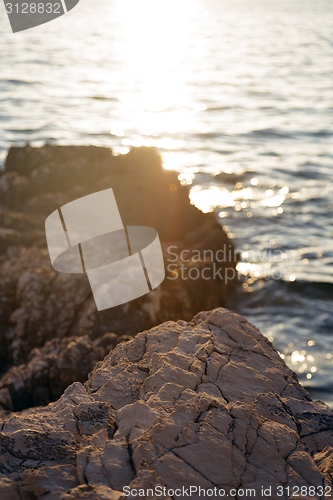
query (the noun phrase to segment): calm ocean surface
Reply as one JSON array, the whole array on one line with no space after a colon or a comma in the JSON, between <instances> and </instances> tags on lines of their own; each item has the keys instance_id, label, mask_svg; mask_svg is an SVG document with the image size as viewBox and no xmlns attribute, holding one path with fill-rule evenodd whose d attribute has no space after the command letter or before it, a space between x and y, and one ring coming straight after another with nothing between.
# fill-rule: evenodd
<instances>
[{"instance_id":1,"label":"calm ocean surface","mask_svg":"<svg viewBox=\"0 0 333 500\"><path fill-rule=\"evenodd\" d=\"M2 2L0 8L1 55L0 64L0 153L2 163L10 145L27 143L92 144L112 147L117 154L125 153L133 145L156 146L162 154L165 167L177 170L183 182L190 184L192 201L204 211L214 210L242 253L239 288L233 307L260 328L270 339L313 396L333 405L333 109L333 0L81 0L78 6L67 15L45 26L13 35Z\"/></svg>"}]
</instances>

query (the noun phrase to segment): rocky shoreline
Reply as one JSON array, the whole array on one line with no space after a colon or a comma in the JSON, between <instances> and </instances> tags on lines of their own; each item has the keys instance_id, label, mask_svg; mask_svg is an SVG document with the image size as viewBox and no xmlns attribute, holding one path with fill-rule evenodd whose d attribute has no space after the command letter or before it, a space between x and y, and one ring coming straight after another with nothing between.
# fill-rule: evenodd
<instances>
[{"instance_id":1,"label":"rocky shoreline","mask_svg":"<svg viewBox=\"0 0 333 500\"><path fill-rule=\"evenodd\" d=\"M124 225L148 225L158 230L166 262L169 248L188 251L217 250L227 248L230 259L220 263L223 269L234 269L236 258L232 244L212 214L203 214L189 203L187 187L180 185L176 173L163 170L160 158L154 149L138 148L123 156L114 156L108 148L46 146L41 148L23 147L10 149L0 180L0 330L2 377L0 381L0 406L6 410L15 411L56 400L71 382L77 381L84 382L97 361L102 358L120 341L127 340L137 333L168 320L190 320L199 311L225 305L232 288L232 279L227 284L220 278L208 280L202 278L197 280L170 279L170 273L160 287L145 296L109 310L97 312L86 275L59 274L52 269L46 245L44 224L48 215L63 204L85 195L111 187L114 192ZM212 266L213 262L207 261L181 263L186 266Z\"/></svg>"},{"instance_id":2,"label":"rocky shoreline","mask_svg":"<svg viewBox=\"0 0 333 500\"><path fill-rule=\"evenodd\" d=\"M14 500L40 498L47 500L84 499L100 500L134 498L140 489L142 498L150 498L144 492L158 487L170 490L200 487L210 492L224 490L229 496L238 491L234 498L244 498L243 492L251 488L260 499L262 488L271 490L270 498L296 498L287 491L311 491L310 487L331 489L332 485L333 465L333 414L323 403L313 402L265 337L242 317L225 309L218 309L198 315L189 323L184 321L168 322L136 336L132 341L117 345L104 360L97 364L84 385L77 382L70 386L59 400L42 409L34 409L12 416L3 423L0 438L2 459L0 485L3 498ZM301 498L324 498L312 493ZM194 493L191 498L199 499L203 497ZM170 492L164 498L175 497ZM187 498L186 493L176 498Z\"/></svg>"},{"instance_id":3,"label":"rocky shoreline","mask_svg":"<svg viewBox=\"0 0 333 500\"><path fill-rule=\"evenodd\" d=\"M0 494L4 500L134 499L135 493L125 496L124 490L167 488L165 498L175 498L168 490L193 487L237 492L234 498L244 498L244 488L255 489L257 499L262 497L262 488L271 488L270 499L291 498L289 488L303 488L303 499L323 497L308 488L331 488L333 475L333 413L325 404L313 401L265 337L242 317L224 308L233 289L234 281L170 279L172 272L158 289L128 304L98 313L85 275L62 275L52 269L46 247L44 223L47 216L62 205L81 196L112 187L125 225L148 225L158 230L165 259L170 247L190 252L208 250L215 252L227 247L232 258L221 263L224 269L235 269L237 256L232 244L212 214L203 214L189 203L187 188L179 184L176 173L162 170L161 160L154 150L145 148L133 149L128 155L115 157L107 148L85 147L32 147L10 149L4 170L0 175L0 332L2 371L0 381ZM181 263L192 267L212 266L213 262L208 258L203 261Z\"/></svg>"}]
</instances>

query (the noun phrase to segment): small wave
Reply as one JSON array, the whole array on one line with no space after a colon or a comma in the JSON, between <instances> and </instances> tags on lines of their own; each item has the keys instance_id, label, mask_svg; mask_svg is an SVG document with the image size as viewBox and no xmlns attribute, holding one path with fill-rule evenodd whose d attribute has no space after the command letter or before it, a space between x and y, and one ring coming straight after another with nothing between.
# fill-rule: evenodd
<instances>
[{"instance_id":1,"label":"small wave","mask_svg":"<svg viewBox=\"0 0 333 500\"><path fill-rule=\"evenodd\" d=\"M99 95L101 96L98 95L94 96L90 96L90 99L98 101L117 101L119 100L115 97L105 96Z\"/></svg>"},{"instance_id":2,"label":"small wave","mask_svg":"<svg viewBox=\"0 0 333 500\"><path fill-rule=\"evenodd\" d=\"M5 83L3 84L16 85L34 85L39 82L23 80L11 79L0 79L0 84Z\"/></svg>"},{"instance_id":3,"label":"small wave","mask_svg":"<svg viewBox=\"0 0 333 500\"><path fill-rule=\"evenodd\" d=\"M245 134L240 134L244 136L255 137L266 137L264 138L271 137L287 138L289 139L293 138L294 134L288 132L288 133L272 128L266 128L262 129L257 129Z\"/></svg>"},{"instance_id":4,"label":"small wave","mask_svg":"<svg viewBox=\"0 0 333 500\"><path fill-rule=\"evenodd\" d=\"M193 134L194 137L198 139L211 139L220 138L225 136L225 134L218 132L201 132L203 133L199 133Z\"/></svg>"},{"instance_id":5,"label":"small wave","mask_svg":"<svg viewBox=\"0 0 333 500\"><path fill-rule=\"evenodd\" d=\"M205 111L206 112L224 111L229 110L240 109L240 107L236 106L213 106L211 107L207 107Z\"/></svg>"},{"instance_id":6,"label":"small wave","mask_svg":"<svg viewBox=\"0 0 333 500\"><path fill-rule=\"evenodd\" d=\"M246 307L258 306L267 308L268 306L274 310L277 306L282 307L298 307L305 304L310 307L314 300L319 301L324 301L328 308L333 296L333 282L318 282L302 280L297 280L293 282L286 281L282 279L266 279L264 286L256 290L255 283L253 293L243 295L243 305ZM328 322L331 328L333 327L333 317Z\"/></svg>"},{"instance_id":7,"label":"small wave","mask_svg":"<svg viewBox=\"0 0 333 500\"><path fill-rule=\"evenodd\" d=\"M324 129L323 130L311 131L298 131L294 133L297 135L307 137L327 138L331 137L333 134L332 130L328 130Z\"/></svg>"}]
</instances>

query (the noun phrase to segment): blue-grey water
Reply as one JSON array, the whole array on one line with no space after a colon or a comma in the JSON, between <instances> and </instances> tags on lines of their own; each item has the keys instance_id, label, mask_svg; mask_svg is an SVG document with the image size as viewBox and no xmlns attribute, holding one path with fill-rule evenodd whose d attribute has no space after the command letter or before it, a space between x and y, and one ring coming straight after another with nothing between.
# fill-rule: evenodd
<instances>
[{"instance_id":1,"label":"blue-grey water","mask_svg":"<svg viewBox=\"0 0 333 500\"><path fill-rule=\"evenodd\" d=\"M333 405L333 227L333 4L331 0L148 0L82 0L73 11L51 23L24 33L12 35L2 2L0 9L1 54L0 89L0 153L2 162L10 145L29 142L40 146L46 141L59 144L94 144L112 147L117 154L126 153L131 146L147 145L156 146L162 154L165 167L177 170L182 181L190 186L192 201L204 211L214 210L243 256L237 270L242 277L234 306L266 334L313 395Z\"/></svg>"}]
</instances>

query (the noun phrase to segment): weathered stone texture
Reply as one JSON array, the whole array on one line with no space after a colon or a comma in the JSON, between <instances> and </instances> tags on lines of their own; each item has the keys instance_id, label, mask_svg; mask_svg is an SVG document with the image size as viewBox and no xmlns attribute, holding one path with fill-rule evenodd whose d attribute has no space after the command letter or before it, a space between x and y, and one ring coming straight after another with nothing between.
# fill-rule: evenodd
<instances>
[{"instance_id":1,"label":"weathered stone texture","mask_svg":"<svg viewBox=\"0 0 333 500\"><path fill-rule=\"evenodd\" d=\"M1 434L1 497L15 500L20 498L67 499L121 499L123 487L129 485L134 488L152 488L158 485L170 488L197 486L204 488L256 488L260 499L260 487L332 485L333 463L333 416L331 410L321 402L313 402L265 337L243 318L225 309L199 313L192 322L168 322L136 336L134 340L116 346L105 359L96 366L85 385L78 383L71 385L57 402L43 408L12 416L3 423ZM283 498L272 494L273 499Z\"/></svg>"}]
</instances>

